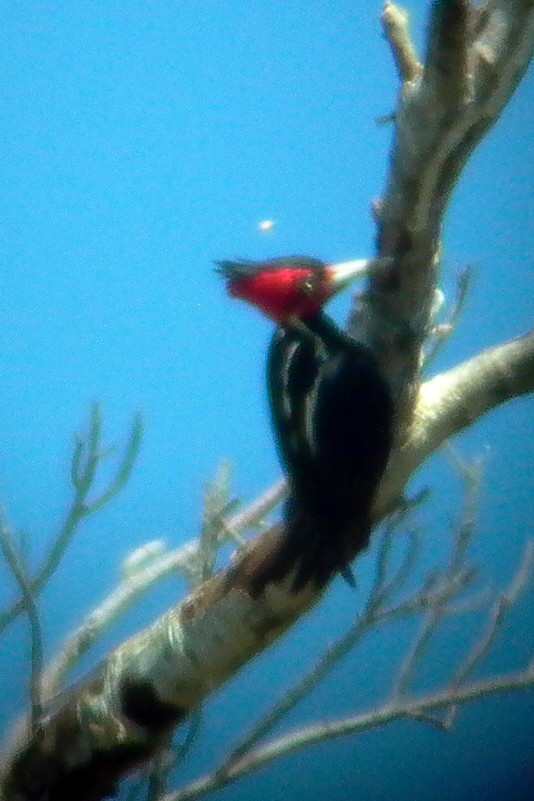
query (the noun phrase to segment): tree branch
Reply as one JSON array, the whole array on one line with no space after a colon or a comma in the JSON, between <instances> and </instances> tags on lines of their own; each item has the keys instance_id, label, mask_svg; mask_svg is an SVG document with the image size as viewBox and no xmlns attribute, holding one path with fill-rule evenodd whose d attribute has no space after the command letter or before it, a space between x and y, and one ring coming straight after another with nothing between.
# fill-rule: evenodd
<instances>
[{"instance_id":1,"label":"tree branch","mask_svg":"<svg viewBox=\"0 0 534 801\"><path fill-rule=\"evenodd\" d=\"M160 801L192 801L199 798L273 762L281 757L326 740L357 734L387 725L402 719L422 719L428 722L430 714L446 709L452 705L459 706L497 694L522 690L534 686L534 666L523 671L483 681L474 682L452 691L448 689L419 698L415 697L380 707L369 712L345 718L303 727L257 748L224 770L210 774L192 783L182 790L164 795Z\"/></svg>"},{"instance_id":2,"label":"tree branch","mask_svg":"<svg viewBox=\"0 0 534 801\"><path fill-rule=\"evenodd\" d=\"M397 406L398 439L402 442L408 437L419 388L423 345L427 334L439 267L441 227L451 192L468 158L482 137L497 119L527 67L534 48L534 10L532 0L495 0L480 7L463 0L434 0L426 56L422 73L401 69L402 84L395 119L395 136L389 172L382 199L374 204L379 255L391 257L388 267L372 274L366 291L356 301L350 327L351 333L373 349L390 384ZM387 20L399 13L393 4L385 3L384 18L387 33ZM398 47L393 45L393 57L398 60ZM406 26L401 36L408 39Z\"/></svg>"},{"instance_id":3,"label":"tree branch","mask_svg":"<svg viewBox=\"0 0 534 801\"><path fill-rule=\"evenodd\" d=\"M29 579L29 586L35 598L51 579L79 526L84 519L106 505L118 494L128 481L140 448L143 427L141 415L135 416L128 440L114 477L100 495L93 499L89 498L100 466L106 454L102 448L101 439L102 424L100 407L95 403L92 408L89 431L85 439L77 435L72 455L70 476L73 489L73 498L64 521L46 556L43 564L33 579ZM19 600L0 614L0 633L16 619L25 609L24 600Z\"/></svg>"},{"instance_id":4,"label":"tree branch","mask_svg":"<svg viewBox=\"0 0 534 801\"><path fill-rule=\"evenodd\" d=\"M393 453L375 505L375 515L378 522L391 509L402 495L405 485L418 467L445 442L486 414L512 399L534 391L534 331L506 343L486 350L454 368L423 383L419 391L408 436L403 444Z\"/></svg>"},{"instance_id":5,"label":"tree branch","mask_svg":"<svg viewBox=\"0 0 534 801\"><path fill-rule=\"evenodd\" d=\"M42 704L40 682L43 660L42 633L40 619L34 595L32 591L25 567L13 544L13 538L4 520L3 510L0 508L0 549L20 589L22 601L28 617L30 632L30 666L29 687L30 705L29 728L30 736L36 736L40 725L42 710Z\"/></svg>"}]
</instances>

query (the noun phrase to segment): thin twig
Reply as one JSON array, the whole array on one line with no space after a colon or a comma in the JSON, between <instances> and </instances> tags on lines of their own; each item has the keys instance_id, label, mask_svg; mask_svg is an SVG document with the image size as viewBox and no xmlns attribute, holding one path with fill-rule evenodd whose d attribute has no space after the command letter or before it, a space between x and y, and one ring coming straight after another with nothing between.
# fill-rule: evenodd
<instances>
[{"instance_id":1,"label":"thin twig","mask_svg":"<svg viewBox=\"0 0 534 801\"><path fill-rule=\"evenodd\" d=\"M472 570L465 565L467 549L475 529L476 505L479 494L482 471L482 461L478 460L470 464L463 463L459 457L450 455L455 460L454 467L459 472L465 486L462 516L456 529L450 562L441 578L438 574L433 580L432 601L420 627L419 631L403 661L395 680L392 690L392 699L396 700L404 695L424 652L428 647L438 628L447 615L447 608L452 598L456 596L460 590L468 584L472 576Z\"/></svg>"},{"instance_id":2,"label":"thin twig","mask_svg":"<svg viewBox=\"0 0 534 801\"><path fill-rule=\"evenodd\" d=\"M422 73L422 66L418 60L410 37L408 12L392 3L386 2L381 17L381 21L384 33L389 43L400 78L403 83L417 79Z\"/></svg>"},{"instance_id":3,"label":"thin twig","mask_svg":"<svg viewBox=\"0 0 534 801\"><path fill-rule=\"evenodd\" d=\"M189 576L191 589L209 578L213 573L218 552L221 545L229 536L227 528L224 523L225 518L235 507L237 500L230 497L230 480L231 476L230 465L228 461L224 461L220 466L213 480L207 484L204 495L202 523L198 551L198 558L196 575ZM244 543L242 539L238 534L229 534L240 546Z\"/></svg>"},{"instance_id":4,"label":"thin twig","mask_svg":"<svg viewBox=\"0 0 534 801\"><path fill-rule=\"evenodd\" d=\"M469 266L461 272L457 280L456 295L445 321L433 326L425 346L424 359L424 364L425 370L433 362L440 351L455 331L462 313L464 309L472 279L472 270Z\"/></svg>"},{"instance_id":5,"label":"thin twig","mask_svg":"<svg viewBox=\"0 0 534 801\"><path fill-rule=\"evenodd\" d=\"M37 596L47 584L55 572L75 533L82 520L107 504L121 491L131 474L140 447L142 432L142 420L140 414L135 417L127 443L116 474L107 488L93 500L88 500L88 496L96 476L97 470L103 458L100 444L101 434L101 415L99 407L95 404L92 409L90 426L86 441L78 437L75 443L71 466L71 480L74 491L74 496L64 522L41 567L34 578L29 581L32 595ZM24 601L20 600L0 614L0 633L24 611Z\"/></svg>"},{"instance_id":6,"label":"thin twig","mask_svg":"<svg viewBox=\"0 0 534 801\"><path fill-rule=\"evenodd\" d=\"M450 686L455 688L463 685L466 680L483 661L487 655L497 636L509 611L516 602L531 577L534 563L534 540L526 541L525 547L519 565L507 590L496 599L490 611L486 627L474 644L470 652L451 680ZM453 724L459 708L455 706L450 709L445 719L445 725L450 728Z\"/></svg>"},{"instance_id":7,"label":"thin twig","mask_svg":"<svg viewBox=\"0 0 534 801\"><path fill-rule=\"evenodd\" d=\"M231 783L260 768L282 757L301 749L323 741L359 733L384 726L401 719L420 719L424 717L426 723L430 714L449 708L453 704L461 705L502 693L515 691L534 686L534 668L530 667L524 671L470 684L453 690L448 688L439 692L386 704L368 712L345 718L300 728L261 746L237 761L228 761L218 770L195 781L178 791L167 794L159 801L192 801Z\"/></svg>"},{"instance_id":8,"label":"thin twig","mask_svg":"<svg viewBox=\"0 0 534 801\"><path fill-rule=\"evenodd\" d=\"M285 479L281 479L266 490L254 501L245 508L232 516L225 524L228 529L237 533L242 533L252 528L256 528L275 507L283 500L287 493L287 483Z\"/></svg>"},{"instance_id":9,"label":"thin twig","mask_svg":"<svg viewBox=\"0 0 534 801\"><path fill-rule=\"evenodd\" d=\"M386 602L401 590L409 577L417 560L421 547L422 533L420 529L413 527L406 529L406 534L408 538L408 544L404 552L402 560L395 573L389 578L385 577L383 581L378 584L375 583L372 591L375 595L376 614L380 614L379 607L384 606Z\"/></svg>"},{"instance_id":10,"label":"thin twig","mask_svg":"<svg viewBox=\"0 0 534 801\"><path fill-rule=\"evenodd\" d=\"M26 569L19 555L14 548L11 535L5 523L3 510L0 508L0 548L18 586L22 596L21 600L28 617L30 633L30 672L29 683L30 713L29 720L31 737L37 733L42 715L41 689L40 682L43 660L42 632L39 612Z\"/></svg>"}]
</instances>

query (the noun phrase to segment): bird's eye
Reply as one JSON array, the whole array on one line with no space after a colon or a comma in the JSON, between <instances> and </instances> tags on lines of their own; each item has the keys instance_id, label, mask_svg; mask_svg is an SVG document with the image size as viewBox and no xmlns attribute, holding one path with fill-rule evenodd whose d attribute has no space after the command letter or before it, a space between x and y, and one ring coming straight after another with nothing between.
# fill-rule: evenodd
<instances>
[{"instance_id":1,"label":"bird's eye","mask_svg":"<svg viewBox=\"0 0 534 801\"><path fill-rule=\"evenodd\" d=\"M309 275L302 279L301 284L300 282L300 287L303 293L308 296L314 294L316 288L316 284L311 275Z\"/></svg>"}]
</instances>

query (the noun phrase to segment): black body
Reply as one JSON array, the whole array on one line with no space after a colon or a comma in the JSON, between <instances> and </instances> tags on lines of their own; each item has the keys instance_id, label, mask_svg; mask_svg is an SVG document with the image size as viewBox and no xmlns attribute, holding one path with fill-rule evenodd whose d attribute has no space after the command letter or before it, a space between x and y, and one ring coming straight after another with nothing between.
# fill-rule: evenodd
<instances>
[{"instance_id":1,"label":"black body","mask_svg":"<svg viewBox=\"0 0 534 801\"><path fill-rule=\"evenodd\" d=\"M260 577L258 591L268 582L280 579L292 569L296 570L293 586L296 590L311 581L321 587L338 571L350 577L349 564L356 554L368 545L370 530L370 509L391 450L393 409L387 385L380 375L373 354L341 331L321 312L312 317L277 329L271 342L268 358L268 387L273 426L279 454L288 476L290 494L285 513L285 534L282 545L274 559L267 562Z\"/></svg>"}]
</instances>

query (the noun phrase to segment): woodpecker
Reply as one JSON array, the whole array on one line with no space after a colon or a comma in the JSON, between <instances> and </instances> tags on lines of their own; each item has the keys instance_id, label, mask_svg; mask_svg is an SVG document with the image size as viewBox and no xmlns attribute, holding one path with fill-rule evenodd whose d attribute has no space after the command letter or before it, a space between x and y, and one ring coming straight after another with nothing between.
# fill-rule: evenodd
<instances>
[{"instance_id":1,"label":"woodpecker","mask_svg":"<svg viewBox=\"0 0 534 801\"><path fill-rule=\"evenodd\" d=\"M310 582L321 589L337 571L352 583L350 563L356 554L367 547L371 528L370 512L375 494L388 460L392 442L393 407L389 390L371 350L342 331L323 311L324 304L337 292L373 266L372 260L329 265L317 259L297 256L260 261L217 261L217 270L226 279L228 295L248 301L276 323L267 358L267 387L273 430L279 456L288 478L289 495L284 512L284 534L280 545L255 574L255 593L261 592L267 583L279 580L293 570L292 589L297 591Z\"/></svg>"}]
</instances>

